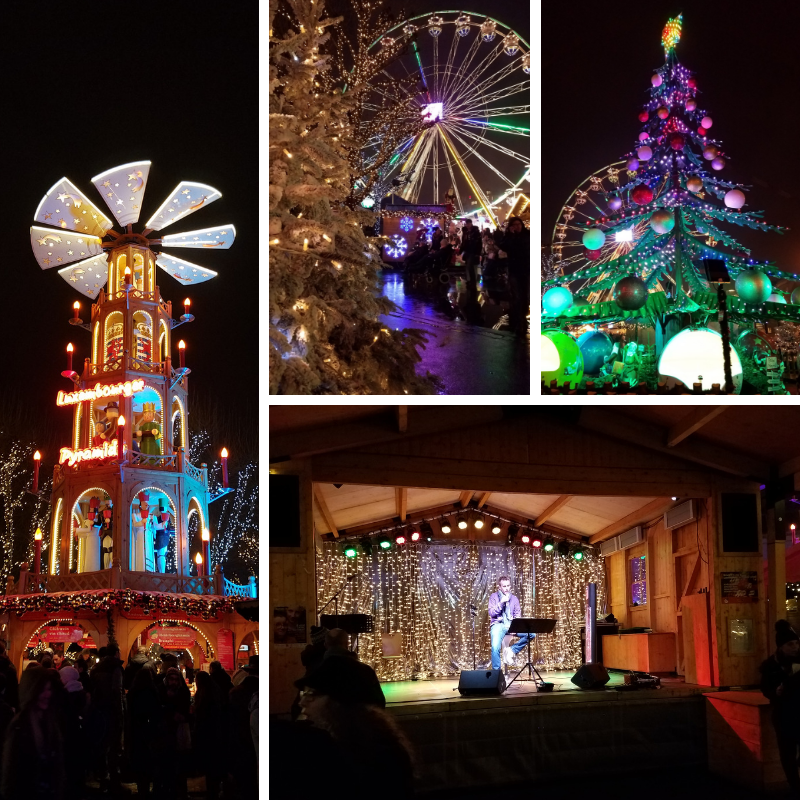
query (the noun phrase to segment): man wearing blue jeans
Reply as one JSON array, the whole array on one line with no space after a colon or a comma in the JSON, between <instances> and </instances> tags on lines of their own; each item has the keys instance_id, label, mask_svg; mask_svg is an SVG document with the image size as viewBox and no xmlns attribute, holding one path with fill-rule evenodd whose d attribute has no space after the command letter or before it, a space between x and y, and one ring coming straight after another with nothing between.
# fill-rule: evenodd
<instances>
[{"instance_id":1,"label":"man wearing blue jeans","mask_svg":"<svg viewBox=\"0 0 800 800\"><path fill-rule=\"evenodd\" d=\"M503 639L507 633L513 619L521 616L520 604L518 598L511 593L510 579L506 576L501 576L498 581L498 591L491 595L488 605L492 652L492 669L497 670L501 669L501 649ZM505 662L509 665L513 664L514 656L527 646L528 638L534 639L536 634L517 634L520 638L508 649Z\"/></svg>"}]
</instances>

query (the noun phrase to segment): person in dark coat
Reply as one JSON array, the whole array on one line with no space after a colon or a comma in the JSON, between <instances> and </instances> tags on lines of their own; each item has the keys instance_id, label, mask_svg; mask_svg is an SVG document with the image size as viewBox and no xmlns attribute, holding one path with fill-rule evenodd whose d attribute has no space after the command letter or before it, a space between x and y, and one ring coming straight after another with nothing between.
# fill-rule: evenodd
<instances>
[{"instance_id":1,"label":"person in dark coat","mask_svg":"<svg viewBox=\"0 0 800 800\"><path fill-rule=\"evenodd\" d=\"M800 638L785 618L775 622L777 651L760 665L762 693L770 700L773 725L775 729L781 763L788 783L796 795L800 798L800 775L798 771L798 748L800 744Z\"/></svg>"},{"instance_id":2,"label":"person in dark coat","mask_svg":"<svg viewBox=\"0 0 800 800\"><path fill-rule=\"evenodd\" d=\"M156 797L171 798L185 798L187 794L185 763L186 746L190 743L182 741L190 719L191 694L178 667L170 667L158 687L161 712L160 731L156 746Z\"/></svg>"},{"instance_id":3,"label":"person in dark coat","mask_svg":"<svg viewBox=\"0 0 800 800\"><path fill-rule=\"evenodd\" d=\"M320 626L311 626L310 633L311 642L300 654L301 663L305 669L304 675L306 675L321 664L326 652L327 647L326 642L326 637L329 632L327 628ZM301 712L300 703L300 694L298 690L297 695L292 705L291 712L292 719L295 720L299 717Z\"/></svg>"},{"instance_id":4,"label":"person in dark coat","mask_svg":"<svg viewBox=\"0 0 800 800\"><path fill-rule=\"evenodd\" d=\"M223 668L221 662L217 661L212 661L209 666L210 676L219 687L225 700L227 701L229 693L232 687L232 680L229 674Z\"/></svg>"},{"instance_id":5,"label":"person in dark coat","mask_svg":"<svg viewBox=\"0 0 800 800\"><path fill-rule=\"evenodd\" d=\"M124 670L123 677L123 687L127 692L131 688L136 675L142 667L149 667L155 674L156 668L155 662L148 657L146 647L139 646L135 655L130 659Z\"/></svg>"},{"instance_id":6,"label":"person in dark coat","mask_svg":"<svg viewBox=\"0 0 800 800\"><path fill-rule=\"evenodd\" d=\"M525 335L527 328L526 318L530 305L530 239L529 232L525 227L523 221L518 217L512 217L508 222L505 235L499 245L500 249L508 255L505 261L508 272L509 284L512 298L509 319L512 330L518 335Z\"/></svg>"},{"instance_id":7,"label":"person in dark coat","mask_svg":"<svg viewBox=\"0 0 800 800\"><path fill-rule=\"evenodd\" d=\"M477 281L477 265L479 261L483 244L480 232L478 228L474 226L471 219L466 219L464 223L462 232L461 251L466 271L467 279L468 283L474 288Z\"/></svg>"},{"instance_id":8,"label":"person in dark coat","mask_svg":"<svg viewBox=\"0 0 800 800\"><path fill-rule=\"evenodd\" d=\"M64 752L66 773L65 797L75 800L81 796L85 774L85 756L88 746L86 738L85 720L87 696L79 677L79 673L74 667L65 665L58 672L64 691L62 695L62 708Z\"/></svg>"},{"instance_id":9,"label":"person in dark coat","mask_svg":"<svg viewBox=\"0 0 800 800\"><path fill-rule=\"evenodd\" d=\"M108 787L113 792L119 792L121 783L120 778L120 764L123 724L123 671L118 647L110 646L103 648L105 655L91 670L91 701L89 717L89 738L94 744L93 748L96 755L96 768L99 773L101 787Z\"/></svg>"},{"instance_id":10,"label":"person in dark coat","mask_svg":"<svg viewBox=\"0 0 800 800\"><path fill-rule=\"evenodd\" d=\"M149 796L151 782L154 778L155 766L160 755L155 748L160 734L162 714L160 698L156 683L156 670L146 666L137 671L127 697L128 719L128 731L126 735L126 747L129 761L137 786L138 793L145 797Z\"/></svg>"},{"instance_id":11,"label":"person in dark coat","mask_svg":"<svg viewBox=\"0 0 800 800\"><path fill-rule=\"evenodd\" d=\"M250 800L258 795L258 762L250 728L250 703L254 694L258 691L258 676L250 675L232 689L229 696L230 748L230 770L235 787L234 797L240 800Z\"/></svg>"},{"instance_id":12,"label":"person in dark coat","mask_svg":"<svg viewBox=\"0 0 800 800\"><path fill-rule=\"evenodd\" d=\"M89 664L85 656L82 654L76 659L74 667L78 672L80 681L88 698L90 694L90 687L91 681L89 669Z\"/></svg>"},{"instance_id":13,"label":"person in dark coat","mask_svg":"<svg viewBox=\"0 0 800 800\"><path fill-rule=\"evenodd\" d=\"M62 800L65 782L64 753L58 715L53 707L54 686L61 685L58 674L53 670L36 666L23 672L19 687L21 711L10 721L3 752L2 783L0 787L0 795L6 800Z\"/></svg>"},{"instance_id":14,"label":"person in dark coat","mask_svg":"<svg viewBox=\"0 0 800 800\"><path fill-rule=\"evenodd\" d=\"M7 732L9 725L15 714L14 710L5 699L4 695L6 690L7 681L5 673L0 672L0 784L2 781L2 752Z\"/></svg>"},{"instance_id":15,"label":"person in dark coat","mask_svg":"<svg viewBox=\"0 0 800 800\"><path fill-rule=\"evenodd\" d=\"M0 639L0 672L5 676L5 682L4 699L16 712L19 708L19 699L17 671L7 654L5 641Z\"/></svg>"},{"instance_id":16,"label":"person in dark coat","mask_svg":"<svg viewBox=\"0 0 800 800\"><path fill-rule=\"evenodd\" d=\"M227 703L223 698L219 687L206 672L199 671L196 676L196 692L193 700L192 713L194 724L193 747L196 765L206 777L207 794L210 799L217 800L220 787L225 776L225 764L227 760Z\"/></svg>"},{"instance_id":17,"label":"person in dark coat","mask_svg":"<svg viewBox=\"0 0 800 800\"><path fill-rule=\"evenodd\" d=\"M294 685L301 690L319 688L324 689L337 682L347 687L347 691L355 697L354 702L362 703L384 709L386 702L380 683L375 672L369 665L361 663L354 657L332 656L325 658L322 665L305 676L297 680Z\"/></svg>"}]
</instances>

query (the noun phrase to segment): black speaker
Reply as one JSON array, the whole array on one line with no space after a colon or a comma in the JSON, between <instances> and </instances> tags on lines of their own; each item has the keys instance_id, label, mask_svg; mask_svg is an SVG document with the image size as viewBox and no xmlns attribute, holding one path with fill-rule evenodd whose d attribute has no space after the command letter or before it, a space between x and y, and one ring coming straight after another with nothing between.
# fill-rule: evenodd
<instances>
[{"instance_id":1,"label":"black speaker","mask_svg":"<svg viewBox=\"0 0 800 800\"><path fill-rule=\"evenodd\" d=\"M758 533L758 510L756 493L721 493L722 540L722 548L724 552L738 552L757 553L761 552L760 541Z\"/></svg>"},{"instance_id":2,"label":"black speaker","mask_svg":"<svg viewBox=\"0 0 800 800\"><path fill-rule=\"evenodd\" d=\"M268 543L270 547L301 547L300 516L300 481L297 475L283 475L269 474L269 490L273 502L269 504L269 516Z\"/></svg>"},{"instance_id":3,"label":"black speaker","mask_svg":"<svg viewBox=\"0 0 800 800\"><path fill-rule=\"evenodd\" d=\"M473 670L460 672L458 691L462 696L477 695L501 695L506 689L505 677L502 670Z\"/></svg>"},{"instance_id":4,"label":"black speaker","mask_svg":"<svg viewBox=\"0 0 800 800\"><path fill-rule=\"evenodd\" d=\"M582 664L570 681L582 689L598 689L603 688L610 678L607 670L602 664L596 663Z\"/></svg>"}]
</instances>

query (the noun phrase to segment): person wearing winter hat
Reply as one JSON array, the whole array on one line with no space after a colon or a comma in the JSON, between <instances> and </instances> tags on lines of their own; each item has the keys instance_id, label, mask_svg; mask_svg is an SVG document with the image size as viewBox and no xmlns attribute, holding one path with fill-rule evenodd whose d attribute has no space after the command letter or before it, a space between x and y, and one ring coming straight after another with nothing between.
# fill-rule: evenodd
<instances>
[{"instance_id":1,"label":"person wearing winter hat","mask_svg":"<svg viewBox=\"0 0 800 800\"><path fill-rule=\"evenodd\" d=\"M326 637L330 631L325 627L321 626L312 625L310 629L310 635L311 643L304 648L300 655L300 659L307 675L321 664L326 652ZM297 720L300 716L302 711L300 705L301 695L299 691L292 704L291 711L292 720Z\"/></svg>"},{"instance_id":2,"label":"person wearing winter hat","mask_svg":"<svg viewBox=\"0 0 800 800\"><path fill-rule=\"evenodd\" d=\"M375 671L368 665L351 658L335 657L323 660L320 666L295 682L295 686L303 691L303 697L322 695L329 697L343 704L364 704L385 708L386 700ZM301 699L301 705L305 708L306 704Z\"/></svg>"},{"instance_id":3,"label":"person wearing winter hat","mask_svg":"<svg viewBox=\"0 0 800 800\"><path fill-rule=\"evenodd\" d=\"M800 775L798 771L798 748L800 744L800 637L787 620L781 619L775 623L777 651L761 664L761 690L770 701L773 725L775 729L781 763L788 783L794 792L800 797Z\"/></svg>"}]
</instances>

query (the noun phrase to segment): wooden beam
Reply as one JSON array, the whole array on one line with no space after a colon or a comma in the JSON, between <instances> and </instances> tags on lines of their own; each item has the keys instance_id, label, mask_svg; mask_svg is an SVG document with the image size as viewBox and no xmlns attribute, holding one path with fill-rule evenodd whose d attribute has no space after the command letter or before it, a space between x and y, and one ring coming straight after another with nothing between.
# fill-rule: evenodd
<instances>
[{"instance_id":1,"label":"wooden beam","mask_svg":"<svg viewBox=\"0 0 800 800\"><path fill-rule=\"evenodd\" d=\"M459 500L460 504L462 508L466 508L469 504L473 494L473 490L466 490L461 492Z\"/></svg>"},{"instance_id":2,"label":"wooden beam","mask_svg":"<svg viewBox=\"0 0 800 800\"><path fill-rule=\"evenodd\" d=\"M340 532L341 535L351 536L376 532L383 528L393 528L398 525L397 517L393 516L348 527ZM408 513L405 522L411 524L433 519L445 515L453 514L457 512L456 504L451 503L414 512Z\"/></svg>"},{"instance_id":3,"label":"wooden beam","mask_svg":"<svg viewBox=\"0 0 800 800\"><path fill-rule=\"evenodd\" d=\"M314 483L313 488L314 498L322 515L335 538L339 538L339 533L331 513L326 503L320 487L317 483Z\"/></svg>"},{"instance_id":4,"label":"wooden beam","mask_svg":"<svg viewBox=\"0 0 800 800\"><path fill-rule=\"evenodd\" d=\"M612 439L624 441L681 459L698 463L719 471L762 481L766 480L770 474L770 466L767 462L741 454L722 446L700 441L684 442L674 449L666 446L667 432L665 428L629 417L622 412L608 411L601 407L585 406L582 411L578 424L582 428L605 435Z\"/></svg>"},{"instance_id":5,"label":"wooden beam","mask_svg":"<svg viewBox=\"0 0 800 800\"><path fill-rule=\"evenodd\" d=\"M408 429L408 406L402 405L396 406L396 413L398 429L399 433L406 433Z\"/></svg>"},{"instance_id":6,"label":"wooden beam","mask_svg":"<svg viewBox=\"0 0 800 800\"><path fill-rule=\"evenodd\" d=\"M413 436L426 436L448 431L483 426L502 419L503 413L501 406L461 406L458 414L443 414L440 407L428 407L412 406L406 407L406 432L400 432L398 413L392 413L392 406L387 406L388 413L344 424L336 423L283 433L271 433L269 437L269 458L271 463L341 450L350 450L369 445L402 440L409 436L408 430L413 431ZM309 424L313 426L314 408L308 407Z\"/></svg>"},{"instance_id":7,"label":"wooden beam","mask_svg":"<svg viewBox=\"0 0 800 800\"><path fill-rule=\"evenodd\" d=\"M483 492L478 502L477 507L479 508L483 507L488 499L492 492Z\"/></svg>"},{"instance_id":8,"label":"wooden beam","mask_svg":"<svg viewBox=\"0 0 800 800\"><path fill-rule=\"evenodd\" d=\"M666 510L675 504L670 497L658 497L646 505L604 528L590 537L589 544L595 544L606 540L634 526L651 520L663 514Z\"/></svg>"},{"instance_id":9,"label":"wooden beam","mask_svg":"<svg viewBox=\"0 0 800 800\"><path fill-rule=\"evenodd\" d=\"M569 503L573 496L571 495L561 495L538 516L535 521L536 526L542 525L560 509Z\"/></svg>"},{"instance_id":10,"label":"wooden beam","mask_svg":"<svg viewBox=\"0 0 800 800\"><path fill-rule=\"evenodd\" d=\"M586 543L586 536L573 531L568 530L547 524L537 527L541 532L547 533L583 543ZM490 514L495 514L500 517L507 520L518 523L524 526L532 524L530 518L514 512L510 512L491 505L487 505L484 510Z\"/></svg>"},{"instance_id":11,"label":"wooden beam","mask_svg":"<svg viewBox=\"0 0 800 800\"><path fill-rule=\"evenodd\" d=\"M396 487L395 491L396 495L396 501L397 515L402 521L406 521L407 503L407 488Z\"/></svg>"},{"instance_id":12,"label":"wooden beam","mask_svg":"<svg viewBox=\"0 0 800 800\"><path fill-rule=\"evenodd\" d=\"M698 498L711 496L713 475L705 470L693 470L682 464L673 469L644 469L621 467L598 468L587 466L493 462L411 456L395 456L388 458L382 454L342 452L318 455L311 458L313 478L316 482L446 489L462 492L465 485L480 486L482 491L531 494L662 497L673 495Z\"/></svg>"},{"instance_id":13,"label":"wooden beam","mask_svg":"<svg viewBox=\"0 0 800 800\"><path fill-rule=\"evenodd\" d=\"M687 580L683 588L678 605L679 610L683 599L688 593L698 571L700 561L698 552L693 559L692 566Z\"/></svg>"},{"instance_id":14,"label":"wooden beam","mask_svg":"<svg viewBox=\"0 0 800 800\"><path fill-rule=\"evenodd\" d=\"M697 431L712 420L728 409L730 405L722 405L720 406L699 406L683 417L669 429L667 436L667 447L673 447Z\"/></svg>"},{"instance_id":15,"label":"wooden beam","mask_svg":"<svg viewBox=\"0 0 800 800\"><path fill-rule=\"evenodd\" d=\"M690 546L684 547L677 550L672 553L673 559L690 555L697 553L698 549L696 545L692 545Z\"/></svg>"}]
</instances>

